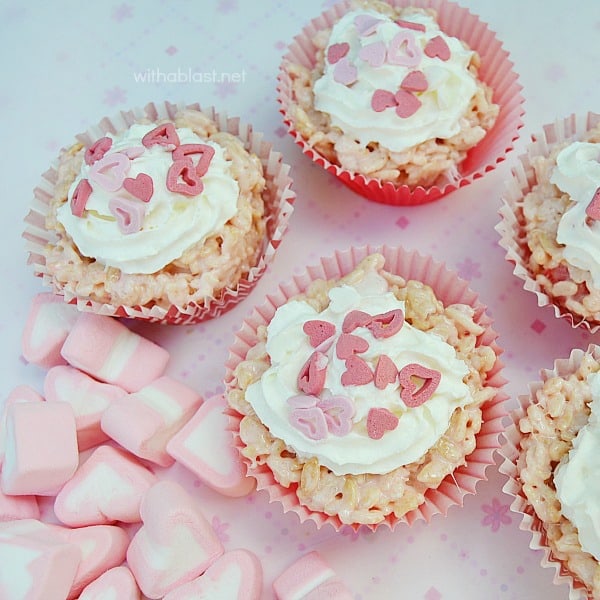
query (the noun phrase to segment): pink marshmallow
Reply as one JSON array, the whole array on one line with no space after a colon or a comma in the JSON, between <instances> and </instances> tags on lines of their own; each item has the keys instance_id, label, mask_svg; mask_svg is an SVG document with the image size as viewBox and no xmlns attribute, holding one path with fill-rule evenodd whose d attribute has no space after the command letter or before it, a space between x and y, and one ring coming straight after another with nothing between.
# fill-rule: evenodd
<instances>
[{"instance_id":1,"label":"pink marshmallow","mask_svg":"<svg viewBox=\"0 0 600 600\"><path fill-rule=\"evenodd\" d=\"M36 496L13 496L5 495L0 489L0 522L4 522L23 519L40 519L40 512Z\"/></svg>"},{"instance_id":2,"label":"pink marshmallow","mask_svg":"<svg viewBox=\"0 0 600 600\"><path fill-rule=\"evenodd\" d=\"M337 576L335 572L321 557L317 552L313 551L303 556L280 574L273 583L273 587L277 600L319 600L325 598L333 600L352 600L353 596Z\"/></svg>"},{"instance_id":3,"label":"pink marshmallow","mask_svg":"<svg viewBox=\"0 0 600 600\"><path fill-rule=\"evenodd\" d=\"M81 558L81 552L77 545L66 542L56 528L35 520L20 520L0 524L0 598L14 600L65 600L73 583Z\"/></svg>"},{"instance_id":4,"label":"pink marshmallow","mask_svg":"<svg viewBox=\"0 0 600 600\"><path fill-rule=\"evenodd\" d=\"M130 570L124 566L118 566L107 571L86 587L79 596L79 600L140 600L141 596L140 591Z\"/></svg>"},{"instance_id":5,"label":"pink marshmallow","mask_svg":"<svg viewBox=\"0 0 600 600\"><path fill-rule=\"evenodd\" d=\"M166 350L149 340L131 331L121 322L115 318L89 313L81 313L66 339L61 351L62 357L73 366L104 382L117 385L129 392L137 391L162 375L170 357Z\"/></svg>"},{"instance_id":6,"label":"pink marshmallow","mask_svg":"<svg viewBox=\"0 0 600 600\"><path fill-rule=\"evenodd\" d=\"M258 558L252 552L242 549L237 549L224 554L209 567L204 574L190 582L178 587L164 596L164 600L195 600L199 598L214 598L234 600L259 600L262 592L262 567Z\"/></svg>"},{"instance_id":7,"label":"pink marshmallow","mask_svg":"<svg viewBox=\"0 0 600 600\"><path fill-rule=\"evenodd\" d=\"M164 375L144 388L123 398L109 407L102 416L101 424L103 431L122 446L137 456L165 467L173 464L174 460L167 452L166 448L169 441L192 416L202 403L201 396L185 385Z\"/></svg>"},{"instance_id":8,"label":"pink marshmallow","mask_svg":"<svg viewBox=\"0 0 600 600\"><path fill-rule=\"evenodd\" d=\"M256 487L254 478L246 476L246 469L239 453L233 445L231 432L228 428L228 419L224 411L227 405L224 395L219 395L205 402L190 420L168 443L167 452L178 462L186 467L207 485L219 493L232 497L246 496Z\"/></svg>"},{"instance_id":9,"label":"pink marshmallow","mask_svg":"<svg viewBox=\"0 0 600 600\"><path fill-rule=\"evenodd\" d=\"M108 524L118 521L130 523L140 522L140 504L143 497L148 490L157 480L155 476L128 453L121 449L103 445L94 450L87 460L80 466L74 475L62 488L55 499L54 508L55 515L63 523L72 527L99 524Z\"/></svg>"},{"instance_id":10,"label":"pink marshmallow","mask_svg":"<svg viewBox=\"0 0 600 600\"><path fill-rule=\"evenodd\" d=\"M75 415L78 445L80 453L107 440L108 436L102 431L100 423L102 414L112 402L125 396L127 392L118 386L99 382L76 368L69 366L56 366L49 370L44 381L44 394L47 401L61 401L69 403L72 407Z\"/></svg>"},{"instance_id":11,"label":"pink marshmallow","mask_svg":"<svg viewBox=\"0 0 600 600\"><path fill-rule=\"evenodd\" d=\"M73 410L69 404L61 402L25 402L10 404L7 413L6 443L5 456L0 481L0 487L6 495L37 495L48 496L55 495L58 491L71 477L77 468L79 459Z\"/></svg>"},{"instance_id":12,"label":"pink marshmallow","mask_svg":"<svg viewBox=\"0 0 600 600\"><path fill-rule=\"evenodd\" d=\"M222 544L209 523L199 509L198 504L179 484L168 481L160 481L148 491L142 502L141 513L143 525L132 539L127 554L127 561L142 592L152 600L161 598L175 588L201 575L224 551Z\"/></svg>"},{"instance_id":13,"label":"pink marshmallow","mask_svg":"<svg viewBox=\"0 0 600 600\"><path fill-rule=\"evenodd\" d=\"M73 326L79 314L77 308L66 303L63 298L52 293L41 293L34 296L22 337L22 355L29 362L48 369L53 366L66 363L60 352L68 333Z\"/></svg>"}]
</instances>

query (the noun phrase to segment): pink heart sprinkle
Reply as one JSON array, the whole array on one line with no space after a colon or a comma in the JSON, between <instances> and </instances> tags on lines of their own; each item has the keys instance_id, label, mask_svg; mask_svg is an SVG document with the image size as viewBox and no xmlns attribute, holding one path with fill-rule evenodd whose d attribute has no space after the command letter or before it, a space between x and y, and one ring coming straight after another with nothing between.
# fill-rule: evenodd
<instances>
[{"instance_id":1,"label":"pink heart sprinkle","mask_svg":"<svg viewBox=\"0 0 600 600\"><path fill-rule=\"evenodd\" d=\"M376 339L384 339L392 336L400 331L404 322L404 312L400 309L396 309L384 313L373 316L371 321L367 327Z\"/></svg>"},{"instance_id":2,"label":"pink heart sprinkle","mask_svg":"<svg viewBox=\"0 0 600 600\"><path fill-rule=\"evenodd\" d=\"M154 187L152 178L147 174L143 173L139 173L136 178L124 178L123 185L124 189L135 197L144 202L149 202L154 192Z\"/></svg>"},{"instance_id":3,"label":"pink heart sprinkle","mask_svg":"<svg viewBox=\"0 0 600 600\"><path fill-rule=\"evenodd\" d=\"M387 431L393 431L397 426L399 421L398 417L385 408L371 408L368 413L367 418L367 431L368 435L371 439L380 440Z\"/></svg>"},{"instance_id":4,"label":"pink heart sprinkle","mask_svg":"<svg viewBox=\"0 0 600 600\"><path fill-rule=\"evenodd\" d=\"M145 152L145 148L142 146L132 147L126 148L120 151L121 153L126 155L131 161L141 156Z\"/></svg>"},{"instance_id":5,"label":"pink heart sprinkle","mask_svg":"<svg viewBox=\"0 0 600 600\"><path fill-rule=\"evenodd\" d=\"M336 63L334 67L333 78L338 83L348 86L357 81L357 70L355 66L350 63L348 59L344 57Z\"/></svg>"},{"instance_id":6,"label":"pink heart sprinkle","mask_svg":"<svg viewBox=\"0 0 600 600\"><path fill-rule=\"evenodd\" d=\"M344 396L335 395L319 401L318 406L324 414L329 432L335 436L342 437L346 435L351 431L353 423L352 418L354 415L354 406L351 400Z\"/></svg>"},{"instance_id":7,"label":"pink heart sprinkle","mask_svg":"<svg viewBox=\"0 0 600 600\"><path fill-rule=\"evenodd\" d=\"M327 53L327 61L331 64L335 64L348 54L350 47L348 43L345 42L333 44L328 48Z\"/></svg>"},{"instance_id":8,"label":"pink heart sprinkle","mask_svg":"<svg viewBox=\"0 0 600 600\"><path fill-rule=\"evenodd\" d=\"M396 113L400 118L408 118L414 114L420 107L422 103L413 93L402 89L401 89L396 92L395 97L397 102Z\"/></svg>"},{"instance_id":9,"label":"pink heart sprinkle","mask_svg":"<svg viewBox=\"0 0 600 600\"><path fill-rule=\"evenodd\" d=\"M87 179L82 179L77 185L71 198L70 205L71 213L78 218L83 216L88 199L92 191L91 185Z\"/></svg>"},{"instance_id":10,"label":"pink heart sprinkle","mask_svg":"<svg viewBox=\"0 0 600 600\"><path fill-rule=\"evenodd\" d=\"M304 333L308 336L310 345L314 348L318 347L320 344L334 335L336 331L335 325L329 322L321 320L311 320L304 323L303 328Z\"/></svg>"},{"instance_id":11,"label":"pink heart sprinkle","mask_svg":"<svg viewBox=\"0 0 600 600\"><path fill-rule=\"evenodd\" d=\"M176 129L172 123L164 123L166 124L159 125L142 137L142 144L147 148L157 145L174 148L180 145L180 141Z\"/></svg>"},{"instance_id":12,"label":"pink heart sprinkle","mask_svg":"<svg viewBox=\"0 0 600 600\"><path fill-rule=\"evenodd\" d=\"M590 202L586 208L586 214L590 219L595 220L600 220L600 187L598 187L595 192Z\"/></svg>"},{"instance_id":13,"label":"pink heart sprinkle","mask_svg":"<svg viewBox=\"0 0 600 600\"><path fill-rule=\"evenodd\" d=\"M322 353L315 350L300 370L297 380L298 389L308 395L318 395L324 388L327 370L328 358Z\"/></svg>"},{"instance_id":14,"label":"pink heart sprinkle","mask_svg":"<svg viewBox=\"0 0 600 600\"><path fill-rule=\"evenodd\" d=\"M426 30L425 25L405 20L400 19L396 21L397 25L404 28L411 29L416 31L425 32Z\"/></svg>"},{"instance_id":15,"label":"pink heart sprinkle","mask_svg":"<svg viewBox=\"0 0 600 600\"><path fill-rule=\"evenodd\" d=\"M112 146L112 139L108 137L102 137L92 144L85 152L84 156L84 160L87 165L91 165L102 158L109 151Z\"/></svg>"},{"instance_id":16,"label":"pink heart sprinkle","mask_svg":"<svg viewBox=\"0 0 600 600\"><path fill-rule=\"evenodd\" d=\"M381 112L388 108L397 106L397 102L394 93L387 90L378 89L373 92L371 103L371 108L376 112Z\"/></svg>"},{"instance_id":17,"label":"pink heart sprinkle","mask_svg":"<svg viewBox=\"0 0 600 600\"><path fill-rule=\"evenodd\" d=\"M422 71L416 70L408 73L401 83L400 88L408 91L417 92L422 92L428 89L428 83L425 75Z\"/></svg>"},{"instance_id":18,"label":"pink heart sprinkle","mask_svg":"<svg viewBox=\"0 0 600 600\"><path fill-rule=\"evenodd\" d=\"M125 177L130 168L130 161L124 154L116 152L117 153L107 154L92 164L89 171L89 177L96 183L107 191L114 192L121 188Z\"/></svg>"},{"instance_id":19,"label":"pink heart sprinkle","mask_svg":"<svg viewBox=\"0 0 600 600\"><path fill-rule=\"evenodd\" d=\"M443 61L449 60L451 53L449 48L446 42L442 37L438 35L428 41L424 49L424 54L431 58L439 58Z\"/></svg>"},{"instance_id":20,"label":"pink heart sprinkle","mask_svg":"<svg viewBox=\"0 0 600 600\"><path fill-rule=\"evenodd\" d=\"M379 67L384 64L386 57L386 47L383 41L378 41L362 47L359 51L358 55L360 59L368 63L372 67Z\"/></svg>"},{"instance_id":21,"label":"pink heart sprinkle","mask_svg":"<svg viewBox=\"0 0 600 600\"><path fill-rule=\"evenodd\" d=\"M369 384L373 379L373 374L367 363L362 359L354 355L353 355L345 361L346 371L341 376L341 382L343 386L355 385L356 386Z\"/></svg>"},{"instance_id":22,"label":"pink heart sprinkle","mask_svg":"<svg viewBox=\"0 0 600 600\"><path fill-rule=\"evenodd\" d=\"M384 354L379 356L374 373L374 385L379 389L384 389L387 385L395 382L398 376L398 370L391 358Z\"/></svg>"},{"instance_id":23,"label":"pink heart sprinkle","mask_svg":"<svg viewBox=\"0 0 600 600\"><path fill-rule=\"evenodd\" d=\"M402 387L400 396L406 406L410 408L418 407L432 397L440 382L442 374L438 371L430 369L416 363L410 363L401 369L398 376L400 384ZM414 377L423 380L423 384L418 388L412 379Z\"/></svg>"},{"instance_id":24,"label":"pink heart sprinkle","mask_svg":"<svg viewBox=\"0 0 600 600\"><path fill-rule=\"evenodd\" d=\"M288 398L287 403L293 408L310 408L316 406L319 400L320 399L316 396L301 394Z\"/></svg>"},{"instance_id":25,"label":"pink heart sprinkle","mask_svg":"<svg viewBox=\"0 0 600 600\"><path fill-rule=\"evenodd\" d=\"M183 144L175 149L172 154L174 161L181 160L191 156L199 155L199 159L196 165L196 172L199 177L203 177L206 173L214 156L215 152L214 148L212 146L205 144Z\"/></svg>"},{"instance_id":26,"label":"pink heart sprinkle","mask_svg":"<svg viewBox=\"0 0 600 600\"><path fill-rule=\"evenodd\" d=\"M357 31L358 35L362 37L368 36L375 32L382 20L367 14L360 14L355 17L354 21Z\"/></svg>"},{"instance_id":27,"label":"pink heart sprinkle","mask_svg":"<svg viewBox=\"0 0 600 600\"><path fill-rule=\"evenodd\" d=\"M336 346L336 355L339 359L344 360L349 358L357 354L366 352L369 347L368 341L356 335L342 333L339 337Z\"/></svg>"},{"instance_id":28,"label":"pink heart sprinkle","mask_svg":"<svg viewBox=\"0 0 600 600\"><path fill-rule=\"evenodd\" d=\"M359 310L353 310L348 313L344 319L342 325L342 329L343 333L350 333L358 327L365 326L370 322L372 317L369 314Z\"/></svg>"},{"instance_id":29,"label":"pink heart sprinkle","mask_svg":"<svg viewBox=\"0 0 600 600\"><path fill-rule=\"evenodd\" d=\"M325 416L321 409L316 406L311 408L301 408L292 410L289 419L291 424L308 438L316 441L324 439L327 435L327 424Z\"/></svg>"},{"instance_id":30,"label":"pink heart sprinkle","mask_svg":"<svg viewBox=\"0 0 600 600\"><path fill-rule=\"evenodd\" d=\"M415 67L420 63L422 56L422 52L420 47L417 43L413 34L409 31L400 30L392 39L389 44L387 52L387 61L391 64L399 65L409 67Z\"/></svg>"},{"instance_id":31,"label":"pink heart sprinkle","mask_svg":"<svg viewBox=\"0 0 600 600\"><path fill-rule=\"evenodd\" d=\"M179 193L190 196L198 195L203 192L204 186L200 177L197 173L190 158L178 160L172 163L167 173L166 186L168 190L174 193Z\"/></svg>"},{"instance_id":32,"label":"pink heart sprinkle","mask_svg":"<svg viewBox=\"0 0 600 600\"><path fill-rule=\"evenodd\" d=\"M128 198L116 197L112 197L108 204L109 210L117 220L117 225L122 234L128 235L140 231L142 226L145 213L145 206L134 200Z\"/></svg>"}]
</instances>

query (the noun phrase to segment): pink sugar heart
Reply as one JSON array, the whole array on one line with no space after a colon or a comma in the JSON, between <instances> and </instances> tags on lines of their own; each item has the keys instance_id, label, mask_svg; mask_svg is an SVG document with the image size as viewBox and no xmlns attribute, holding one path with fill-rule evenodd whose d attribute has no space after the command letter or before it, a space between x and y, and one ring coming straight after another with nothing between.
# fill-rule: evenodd
<instances>
[{"instance_id":1,"label":"pink sugar heart","mask_svg":"<svg viewBox=\"0 0 600 600\"><path fill-rule=\"evenodd\" d=\"M339 337L336 344L336 355L339 359L344 360L349 358L356 354L363 353L367 351L369 347L368 341L356 335L342 333Z\"/></svg>"},{"instance_id":2,"label":"pink sugar heart","mask_svg":"<svg viewBox=\"0 0 600 600\"><path fill-rule=\"evenodd\" d=\"M311 408L301 408L292 410L289 419L291 424L308 438L316 441L324 439L327 435L327 422L323 411L316 406Z\"/></svg>"},{"instance_id":3,"label":"pink sugar heart","mask_svg":"<svg viewBox=\"0 0 600 600\"><path fill-rule=\"evenodd\" d=\"M306 394L311 395L317 395L323 390L326 377L328 358L322 353L315 350L300 370L297 380L297 385L300 390Z\"/></svg>"},{"instance_id":4,"label":"pink sugar heart","mask_svg":"<svg viewBox=\"0 0 600 600\"><path fill-rule=\"evenodd\" d=\"M400 309L396 309L373 316L370 323L366 325L376 339L384 339L392 336L400 331L404 323L404 312Z\"/></svg>"},{"instance_id":5,"label":"pink sugar heart","mask_svg":"<svg viewBox=\"0 0 600 600\"><path fill-rule=\"evenodd\" d=\"M450 49L445 41L442 37L438 35L428 41L424 49L425 55L431 58L439 58L443 61L448 61L451 55Z\"/></svg>"},{"instance_id":6,"label":"pink sugar heart","mask_svg":"<svg viewBox=\"0 0 600 600\"><path fill-rule=\"evenodd\" d=\"M316 406L319 399L317 396L303 394L298 395L294 396L287 399L287 403L294 409L299 408L310 408Z\"/></svg>"},{"instance_id":7,"label":"pink sugar heart","mask_svg":"<svg viewBox=\"0 0 600 600\"><path fill-rule=\"evenodd\" d=\"M199 177L203 177L206 173L214 156L215 152L214 148L212 146L205 144L184 144L177 147L172 154L174 161L183 160L186 158L199 155L199 159L196 165L196 172Z\"/></svg>"},{"instance_id":8,"label":"pink sugar heart","mask_svg":"<svg viewBox=\"0 0 600 600\"><path fill-rule=\"evenodd\" d=\"M112 139L108 137L102 137L92 144L85 152L84 156L84 160L87 165L91 165L102 158L109 151L112 146Z\"/></svg>"},{"instance_id":9,"label":"pink sugar heart","mask_svg":"<svg viewBox=\"0 0 600 600\"><path fill-rule=\"evenodd\" d=\"M374 385L379 389L385 389L386 386L395 382L398 376L398 370L391 358L384 354L379 356L374 373Z\"/></svg>"},{"instance_id":10,"label":"pink sugar heart","mask_svg":"<svg viewBox=\"0 0 600 600\"><path fill-rule=\"evenodd\" d=\"M319 346L320 344L334 335L336 331L335 325L329 322L321 320L311 320L304 323L303 328L304 333L308 336L310 345L315 348Z\"/></svg>"},{"instance_id":11,"label":"pink sugar heart","mask_svg":"<svg viewBox=\"0 0 600 600\"><path fill-rule=\"evenodd\" d=\"M401 83L400 88L408 91L417 92L422 92L428 89L428 83L425 75L422 71L416 70L408 73Z\"/></svg>"},{"instance_id":12,"label":"pink sugar heart","mask_svg":"<svg viewBox=\"0 0 600 600\"><path fill-rule=\"evenodd\" d=\"M354 19L354 23L356 27L358 35L362 37L365 37L370 35L376 31L379 25L379 24L383 22L382 20L367 14L359 14Z\"/></svg>"},{"instance_id":13,"label":"pink sugar heart","mask_svg":"<svg viewBox=\"0 0 600 600\"><path fill-rule=\"evenodd\" d=\"M87 179L82 179L77 185L71 198L70 205L71 213L78 218L83 216L88 199L92 191L91 185Z\"/></svg>"},{"instance_id":14,"label":"pink sugar heart","mask_svg":"<svg viewBox=\"0 0 600 600\"><path fill-rule=\"evenodd\" d=\"M422 103L413 93L399 88L395 95L395 98L397 102L396 113L400 118L408 118L414 114L420 107Z\"/></svg>"},{"instance_id":15,"label":"pink sugar heart","mask_svg":"<svg viewBox=\"0 0 600 600\"><path fill-rule=\"evenodd\" d=\"M413 34L409 31L401 30L393 37L389 44L387 52L387 61L391 64L409 67L415 67L420 63L422 56L422 51L420 47L417 43Z\"/></svg>"},{"instance_id":16,"label":"pink sugar heart","mask_svg":"<svg viewBox=\"0 0 600 600\"><path fill-rule=\"evenodd\" d=\"M345 42L333 44L328 48L327 53L327 61L331 64L335 64L348 54L350 47L348 43Z\"/></svg>"},{"instance_id":17,"label":"pink sugar heart","mask_svg":"<svg viewBox=\"0 0 600 600\"><path fill-rule=\"evenodd\" d=\"M167 173L166 184L167 189L174 193L180 193L189 196L199 195L203 191L204 187L203 183L195 168L190 158L186 158L182 160L177 160L172 163Z\"/></svg>"},{"instance_id":18,"label":"pink sugar heart","mask_svg":"<svg viewBox=\"0 0 600 600\"><path fill-rule=\"evenodd\" d=\"M427 31L425 25L418 23L410 21L400 19L395 21L397 25L401 27L417 31L423 32Z\"/></svg>"},{"instance_id":19,"label":"pink sugar heart","mask_svg":"<svg viewBox=\"0 0 600 600\"><path fill-rule=\"evenodd\" d=\"M159 145L167 147L171 146L174 148L180 145L180 141L176 129L172 123L167 123L159 125L143 136L142 143L146 148L150 148L154 145Z\"/></svg>"},{"instance_id":20,"label":"pink sugar heart","mask_svg":"<svg viewBox=\"0 0 600 600\"><path fill-rule=\"evenodd\" d=\"M144 202L149 202L154 192L154 186L152 178L147 173L139 173L136 178L125 178L123 182L123 188L135 197Z\"/></svg>"},{"instance_id":21,"label":"pink sugar heart","mask_svg":"<svg viewBox=\"0 0 600 600\"><path fill-rule=\"evenodd\" d=\"M369 384L373 379L373 374L368 364L360 357L353 355L345 360L346 371L341 376L341 383L345 386L355 385L356 386Z\"/></svg>"},{"instance_id":22,"label":"pink sugar heart","mask_svg":"<svg viewBox=\"0 0 600 600\"><path fill-rule=\"evenodd\" d=\"M333 74L333 79L339 83L348 86L357 81L357 70L355 66L350 63L348 59L344 57L335 64Z\"/></svg>"},{"instance_id":23,"label":"pink sugar heart","mask_svg":"<svg viewBox=\"0 0 600 600\"><path fill-rule=\"evenodd\" d=\"M131 161L141 156L145 152L145 148L142 146L132 147L126 148L120 151L121 153L126 155Z\"/></svg>"},{"instance_id":24,"label":"pink sugar heart","mask_svg":"<svg viewBox=\"0 0 600 600\"><path fill-rule=\"evenodd\" d=\"M352 418L355 412L353 403L350 399L344 396L336 395L320 400L318 406L323 412L329 432L335 436L342 437L348 434L352 428Z\"/></svg>"},{"instance_id":25,"label":"pink sugar heart","mask_svg":"<svg viewBox=\"0 0 600 600\"><path fill-rule=\"evenodd\" d=\"M350 333L358 327L365 326L370 322L372 317L369 314L359 310L353 310L348 313L344 319L342 325L342 329L343 333Z\"/></svg>"},{"instance_id":26,"label":"pink sugar heart","mask_svg":"<svg viewBox=\"0 0 600 600\"><path fill-rule=\"evenodd\" d=\"M600 220L600 187L598 187L595 192L590 202L586 208L585 212L588 217L593 220Z\"/></svg>"},{"instance_id":27,"label":"pink sugar heart","mask_svg":"<svg viewBox=\"0 0 600 600\"><path fill-rule=\"evenodd\" d=\"M145 213L144 205L128 198L117 197L112 198L108 203L109 210L117 220L117 225L122 234L128 235L140 231Z\"/></svg>"},{"instance_id":28,"label":"pink sugar heart","mask_svg":"<svg viewBox=\"0 0 600 600\"><path fill-rule=\"evenodd\" d=\"M130 161L124 154L116 152L104 156L92 164L89 171L89 178L107 191L114 192L121 188L125 177L130 168Z\"/></svg>"},{"instance_id":29,"label":"pink sugar heart","mask_svg":"<svg viewBox=\"0 0 600 600\"><path fill-rule=\"evenodd\" d=\"M430 369L416 363L411 363L401 368L398 376L401 387L402 387L400 395L405 405L410 408L414 408L421 405L431 398L440 383L441 377L441 372ZM423 380L423 384L419 387L413 381L413 377Z\"/></svg>"},{"instance_id":30,"label":"pink sugar heart","mask_svg":"<svg viewBox=\"0 0 600 600\"><path fill-rule=\"evenodd\" d=\"M362 47L359 51L358 55L360 59L366 62L373 67L379 67L384 64L386 56L386 47L383 41L378 41Z\"/></svg>"},{"instance_id":31,"label":"pink sugar heart","mask_svg":"<svg viewBox=\"0 0 600 600\"><path fill-rule=\"evenodd\" d=\"M397 426L399 421L398 417L385 408L371 408L368 413L367 418L367 431L368 435L371 439L380 440L387 431L393 431Z\"/></svg>"},{"instance_id":32,"label":"pink sugar heart","mask_svg":"<svg viewBox=\"0 0 600 600\"><path fill-rule=\"evenodd\" d=\"M371 100L371 105L372 109L376 112L381 112L388 108L397 106L397 102L394 93L387 90L378 89L374 91Z\"/></svg>"}]
</instances>

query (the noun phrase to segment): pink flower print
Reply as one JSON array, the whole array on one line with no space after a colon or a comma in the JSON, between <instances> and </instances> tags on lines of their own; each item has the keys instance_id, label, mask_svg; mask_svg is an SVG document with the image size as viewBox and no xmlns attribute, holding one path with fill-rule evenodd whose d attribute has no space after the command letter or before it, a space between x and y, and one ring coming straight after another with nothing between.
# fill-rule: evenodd
<instances>
[{"instance_id":1,"label":"pink flower print","mask_svg":"<svg viewBox=\"0 0 600 600\"><path fill-rule=\"evenodd\" d=\"M497 532L501 525L509 525L513 520L506 514L509 509L509 504L501 504L497 498L494 498L490 505L482 504L482 509L486 514L481 522L483 526L491 526L492 532Z\"/></svg>"},{"instance_id":2,"label":"pink flower print","mask_svg":"<svg viewBox=\"0 0 600 600\"><path fill-rule=\"evenodd\" d=\"M214 531L219 539L222 543L226 543L229 541L229 537L226 531L229 528L230 524L225 522L221 521L219 517L214 516L211 523Z\"/></svg>"},{"instance_id":3,"label":"pink flower print","mask_svg":"<svg viewBox=\"0 0 600 600\"><path fill-rule=\"evenodd\" d=\"M480 263L474 261L467 257L463 262L457 263L457 267L458 273L461 278L469 280L481 277Z\"/></svg>"},{"instance_id":4,"label":"pink flower print","mask_svg":"<svg viewBox=\"0 0 600 600\"><path fill-rule=\"evenodd\" d=\"M217 11L223 13L228 13L233 11L238 8L238 4L237 0L220 0L217 6Z\"/></svg>"},{"instance_id":5,"label":"pink flower print","mask_svg":"<svg viewBox=\"0 0 600 600\"><path fill-rule=\"evenodd\" d=\"M113 106L127 102L126 101L126 95L125 90L116 85L115 87L105 90L104 103L110 106Z\"/></svg>"},{"instance_id":6,"label":"pink flower print","mask_svg":"<svg viewBox=\"0 0 600 600\"><path fill-rule=\"evenodd\" d=\"M126 19L132 17L132 7L129 5L124 3L114 8L112 15L112 19L118 22L121 22Z\"/></svg>"}]
</instances>

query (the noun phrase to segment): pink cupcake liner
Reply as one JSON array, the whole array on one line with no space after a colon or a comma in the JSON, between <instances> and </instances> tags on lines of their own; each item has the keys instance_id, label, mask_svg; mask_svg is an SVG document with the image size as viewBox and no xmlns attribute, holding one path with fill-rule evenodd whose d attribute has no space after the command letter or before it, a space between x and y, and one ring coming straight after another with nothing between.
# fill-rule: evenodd
<instances>
[{"instance_id":1,"label":"pink cupcake liner","mask_svg":"<svg viewBox=\"0 0 600 600\"><path fill-rule=\"evenodd\" d=\"M512 150L522 128L524 115L522 89L508 53L487 25L468 10L445 0L388 0L393 7L433 8L437 11L440 28L446 33L462 40L479 53L481 60L478 77L493 89L493 101L501 107L496 123L480 143L469 151L465 160L459 166L460 180L439 186L410 188L406 185L397 185L348 171L332 163L311 147L295 129L289 114L289 106L293 104L291 80L285 68L288 63L296 63L312 69L316 62L316 48L311 40L318 31L330 27L350 9L350 0L345 0L313 19L294 39L283 59L278 78L278 100L283 117L289 132L305 154L351 189L369 200L390 205L419 205L439 199L483 176L505 160L506 154Z\"/></svg>"},{"instance_id":2,"label":"pink cupcake liner","mask_svg":"<svg viewBox=\"0 0 600 600\"><path fill-rule=\"evenodd\" d=\"M567 376L576 371L585 353L590 353L596 360L600 360L600 347L590 343L586 351L579 349L572 350L568 359L557 359L554 363L553 369L541 369L540 380L529 384L529 394L518 396L519 407L510 412L511 423L502 434L503 439L500 453L504 460L498 469L508 478L502 490L513 498L510 508L514 512L521 515L520 529L531 534L530 549L541 550L543 554L540 561L541 567L554 569L554 583L558 585L564 584L569 586L569 600L584 600L588 598L587 590L583 583L573 576L564 563L554 555L548 544L544 523L538 516L524 493L517 464L520 455L522 434L519 428L519 421L526 416L528 406L535 402L536 393L549 378L556 376Z\"/></svg>"},{"instance_id":3,"label":"pink cupcake liner","mask_svg":"<svg viewBox=\"0 0 600 600\"><path fill-rule=\"evenodd\" d=\"M257 263L235 287L225 288L219 296L207 300L202 304L190 303L184 306L157 307L129 306L106 304L76 296L65 290L53 290L64 297L65 302L76 305L79 310L112 316L140 319L145 321L166 324L191 324L214 318L226 312L247 296L255 286L273 258L285 232L292 214L295 194L291 187L292 181L289 175L290 167L284 163L281 154L272 150L272 145L263 139L263 134L254 131L251 125L242 123L238 117L228 117L226 113L217 111L214 107L201 108L199 104L184 105L165 102L161 104L149 103L142 109L138 108L118 114L111 118L105 117L95 126L75 137L86 146L109 132L114 134L127 128L135 122L145 118L155 121L163 119L173 119L176 113L184 108L200 110L216 122L220 130L238 137L248 151L257 155L261 161L267 183L267 191L264 195L265 203L266 236L262 253ZM35 275L41 277L44 284L54 288L52 276L48 273L45 265L44 246L54 240L54 234L45 229L45 218L57 179L57 159L49 170L43 174L40 182L35 189L32 207L25 219L26 226L23 236L26 241L29 254L28 264L32 265Z\"/></svg>"},{"instance_id":4,"label":"pink cupcake liner","mask_svg":"<svg viewBox=\"0 0 600 600\"><path fill-rule=\"evenodd\" d=\"M451 506L462 505L466 495L475 493L478 482L487 479L485 473L488 467L494 464L494 454L500 446L499 436L503 429L503 419L506 415L505 403L507 397L502 390L505 380L501 375L502 365L499 357L502 351L496 342L497 335L483 305L467 283L444 265L418 253L398 247L380 246L364 246L336 252L333 256L321 259L320 264L306 268L305 272L280 285L274 293L267 295L265 303L255 308L253 312L243 323L231 347L226 365L226 386L231 387L236 366L246 358L248 351L258 342L257 329L271 320L277 308L285 303L292 297L305 291L315 279L337 279L351 272L362 259L375 252L384 255L386 270L404 277L421 281L431 286L439 300L445 305L461 302L475 308L474 320L485 328L478 344L491 346L498 358L489 376L488 384L497 390L495 396L483 405L483 424L477 437L476 448L467 458L466 463L444 479L438 488L428 490L422 504L399 519L391 515L379 524L365 526L373 530L384 525L392 529L400 522L411 524L422 519L428 522L437 514L446 515ZM299 503L294 487L286 488L276 482L271 471L266 465L250 466L250 462L244 458L248 474L257 479L257 490L267 490L271 502L281 502L284 512L292 511L297 514L301 522L311 520L320 528L325 524L332 525L337 532L346 525L337 517L314 511ZM239 425L242 415L229 408L230 428L234 435L235 444L241 452L243 445L239 435ZM353 528L358 529L361 525L355 524Z\"/></svg>"},{"instance_id":5,"label":"pink cupcake liner","mask_svg":"<svg viewBox=\"0 0 600 600\"><path fill-rule=\"evenodd\" d=\"M533 158L547 156L555 145L575 141L600 123L600 113L588 112L587 115L578 116L573 114L566 118L544 126L542 132L531 136L531 142L512 169L510 179L506 182L499 215L501 219L495 228L500 236L499 245L506 250L506 260L514 264L513 274L523 281L523 288L536 294L538 307L551 306L557 318L564 318L575 328L581 326L593 333L600 329L600 324L589 322L578 315L574 315L565 307L554 302L535 280L526 265L530 254L525 237L524 228L525 221L522 211L521 204L524 197L538 182L532 164Z\"/></svg>"}]
</instances>

